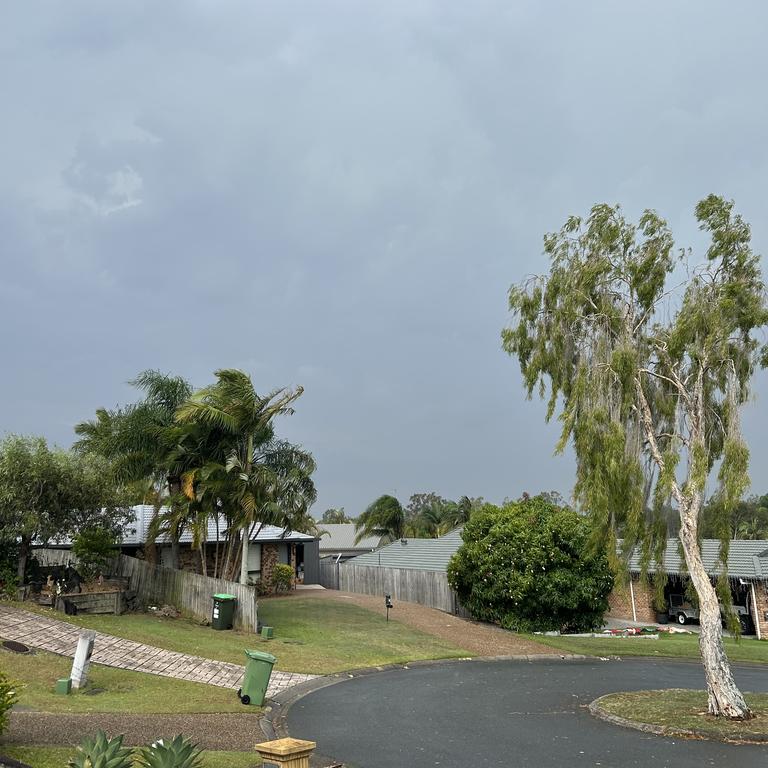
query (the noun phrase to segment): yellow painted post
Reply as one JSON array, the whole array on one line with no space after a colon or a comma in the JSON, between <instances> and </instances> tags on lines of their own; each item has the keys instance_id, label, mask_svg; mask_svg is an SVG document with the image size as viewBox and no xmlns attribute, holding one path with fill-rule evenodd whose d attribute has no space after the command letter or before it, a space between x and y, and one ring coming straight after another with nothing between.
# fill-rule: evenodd
<instances>
[{"instance_id":1,"label":"yellow painted post","mask_svg":"<svg viewBox=\"0 0 768 768\"><path fill-rule=\"evenodd\" d=\"M265 766L276 766L276 768L309 768L309 759L316 747L316 742L297 739L288 737L255 745L256 750L260 755Z\"/></svg>"}]
</instances>

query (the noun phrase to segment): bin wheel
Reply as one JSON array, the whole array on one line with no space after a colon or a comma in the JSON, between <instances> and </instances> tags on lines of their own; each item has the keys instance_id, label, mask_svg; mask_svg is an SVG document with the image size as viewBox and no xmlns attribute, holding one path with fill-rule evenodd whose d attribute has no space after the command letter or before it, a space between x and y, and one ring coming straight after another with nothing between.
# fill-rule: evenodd
<instances>
[{"instance_id":1,"label":"bin wheel","mask_svg":"<svg viewBox=\"0 0 768 768\"><path fill-rule=\"evenodd\" d=\"M242 695L240 699L242 704L246 705L250 704L250 696L246 695Z\"/></svg>"},{"instance_id":2,"label":"bin wheel","mask_svg":"<svg viewBox=\"0 0 768 768\"><path fill-rule=\"evenodd\" d=\"M242 692L242 688L239 688L237 692L238 699L239 698L241 698Z\"/></svg>"}]
</instances>

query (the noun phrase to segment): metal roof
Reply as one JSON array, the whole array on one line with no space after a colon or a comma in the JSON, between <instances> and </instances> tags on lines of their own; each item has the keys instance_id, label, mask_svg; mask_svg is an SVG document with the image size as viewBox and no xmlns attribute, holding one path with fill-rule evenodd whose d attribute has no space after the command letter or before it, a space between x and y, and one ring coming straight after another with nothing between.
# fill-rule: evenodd
<instances>
[{"instance_id":1,"label":"metal roof","mask_svg":"<svg viewBox=\"0 0 768 768\"><path fill-rule=\"evenodd\" d=\"M124 532L120 542L122 546L140 545L146 541L148 528L155 513L153 505L136 505L131 508L133 515L133 520L124 526ZM314 541L317 537L307 534L287 530L277 526L265 525L256 536L252 537L252 541L259 542L284 541ZM215 542L217 536L216 523L215 519L208 519L207 538L208 542ZM223 516L219 517L219 540L224 542L225 536L226 522ZM181 534L180 543L192 543L192 533L187 529ZM71 544L71 539L63 538L49 542L54 546L65 546ZM161 544L170 542L166 534L157 537L156 543ZM167 511L167 507L163 507L159 510L163 513Z\"/></svg>"},{"instance_id":2,"label":"metal roof","mask_svg":"<svg viewBox=\"0 0 768 768\"><path fill-rule=\"evenodd\" d=\"M355 543L355 523L335 524L318 523L320 533L319 546L320 553L326 552L351 551L365 552L377 549L381 545L382 537L376 536L370 536L362 538L359 543Z\"/></svg>"},{"instance_id":3,"label":"metal roof","mask_svg":"<svg viewBox=\"0 0 768 768\"><path fill-rule=\"evenodd\" d=\"M768 579L768 540L730 540L728 564L728 575L733 578L758 579ZM680 557L678 539L668 539L663 560L664 571L669 574L683 574L688 571ZM701 541L702 557L707 572L711 575L716 575L720 572L719 561L720 540L705 539ZM640 562L639 553L635 551L629 561L629 571L640 572ZM655 572L657 564L653 563L649 567L649 572Z\"/></svg>"},{"instance_id":4,"label":"metal roof","mask_svg":"<svg viewBox=\"0 0 768 768\"><path fill-rule=\"evenodd\" d=\"M374 552L363 554L349 560L346 565L358 565L436 571L446 571L449 561L452 556L462 544L461 533L462 528L457 528L442 537L435 539L410 538L396 541Z\"/></svg>"},{"instance_id":5,"label":"metal roof","mask_svg":"<svg viewBox=\"0 0 768 768\"><path fill-rule=\"evenodd\" d=\"M375 552L363 554L350 560L347 564L436 571L446 571L449 560L462 544L460 527L438 539L407 539L407 545L398 541L388 545ZM728 561L728 575L733 578L768 580L768 540L731 540ZM686 574L679 555L677 539L668 539L663 562L665 572L669 574ZM720 540L706 539L702 541L702 555L705 567L710 575L719 574L718 559ZM640 572L639 554L635 551L629 561L629 571ZM655 572L655 562L648 569Z\"/></svg>"}]
</instances>

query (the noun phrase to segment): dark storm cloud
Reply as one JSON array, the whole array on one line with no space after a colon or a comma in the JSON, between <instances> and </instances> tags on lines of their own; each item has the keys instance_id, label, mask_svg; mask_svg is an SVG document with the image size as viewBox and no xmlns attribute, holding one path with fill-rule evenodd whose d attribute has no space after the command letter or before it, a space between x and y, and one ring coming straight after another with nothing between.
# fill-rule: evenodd
<instances>
[{"instance_id":1,"label":"dark storm cloud","mask_svg":"<svg viewBox=\"0 0 768 768\"><path fill-rule=\"evenodd\" d=\"M542 268L541 235L597 201L621 202L632 216L651 205L669 218L680 244L700 242L691 216L695 200L713 190L734 198L753 226L757 248L766 251L766 53L762 37L768 14L761 3L653 3L636 10L613 3L284 3L211 2L8 4L0 11L3 103L0 191L2 280L0 284L4 360L2 428L37 433L68 445L73 423L132 395L125 381L146 366L179 373L202 385L218 366L248 369L260 389L302 383L307 392L283 432L312 449L318 461L319 511L334 504L356 512L379 493L434 489L450 497L465 493L496 499L542 489L571 490L572 466L568 458L551 458L557 426L544 427L542 407L524 400L516 365L500 351L499 330L506 321L505 294L510 283ZM755 427L750 433L757 465L767 459L766 440ZM757 399L752 425L766 406Z\"/></svg>"}]
</instances>

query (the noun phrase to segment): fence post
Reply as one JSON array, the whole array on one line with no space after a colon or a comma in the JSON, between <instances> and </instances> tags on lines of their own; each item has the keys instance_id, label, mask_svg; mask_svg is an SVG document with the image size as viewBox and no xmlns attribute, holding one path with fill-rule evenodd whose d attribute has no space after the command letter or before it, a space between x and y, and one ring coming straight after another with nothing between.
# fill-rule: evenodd
<instances>
[{"instance_id":1,"label":"fence post","mask_svg":"<svg viewBox=\"0 0 768 768\"><path fill-rule=\"evenodd\" d=\"M264 764L270 766L275 766L279 768L309 768L309 760L316 746L315 742L302 740L288 737L258 744L254 747L260 755Z\"/></svg>"}]
</instances>

